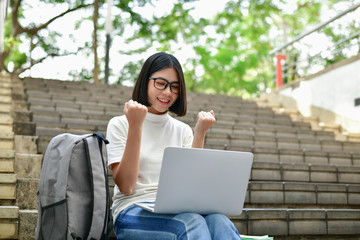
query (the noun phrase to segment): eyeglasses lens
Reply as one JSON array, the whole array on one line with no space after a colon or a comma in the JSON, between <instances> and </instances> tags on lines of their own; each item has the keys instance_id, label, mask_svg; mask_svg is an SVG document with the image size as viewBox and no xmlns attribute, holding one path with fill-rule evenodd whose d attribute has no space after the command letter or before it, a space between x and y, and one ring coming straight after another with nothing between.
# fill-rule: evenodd
<instances>
[{"instance_id":1,"label":"eyeglasses lens","mask_svg":"<svg viewBox=\"0 0 360 240\"><path fill-rule=\"evenodd\" d=\"M162 90L163 90L168 86L166 85L170 85L170 90L174 93L179 93L180 88L179 83L174 83L176 82L170 83L164 80L160 79L156 79L155 81L154 79L154 85L157 89Z\"/></svg>"}]
</instances>

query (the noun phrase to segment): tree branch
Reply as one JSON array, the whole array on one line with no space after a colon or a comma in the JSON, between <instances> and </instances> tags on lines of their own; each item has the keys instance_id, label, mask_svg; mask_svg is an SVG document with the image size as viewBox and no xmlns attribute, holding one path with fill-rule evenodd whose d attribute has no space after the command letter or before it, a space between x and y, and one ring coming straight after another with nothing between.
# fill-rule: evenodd
<instances>
[{"instance_id":1,"label":"tree branch","mask_svg":"<svg viewBox=\"0 0 360 240\"><path fill-rule=\"evenodd\" d=\"M23 28L22 27L19 23L18 18L19 6L20 8L21 2L23 0L11 0L10 3L12 14L11 13L12 19L12 24L13 26L12 35L15 37L21 32Z\"/></svg>"},{"instance_id":2,"label":"tree branch","mask_svg":"<svg viewBox=\"0 0 360 240\"><path fill-rule=\"evenodd\" d=\"M28 33L29 35L33 35L37 34L37 32L48 27L48 25L49 25L56 20L64 16L69 13L73 12L82 8L85 8L90 6L93 4L82 4L72 8L71 8L54 17L50 19L46 22L37 27L31 28L24 28L18 23L17 12L18 9L14 10L16 11L16 22L19 27L19 32L16 34L24 33ZM19 5L21 1L22 0L18 0ZM13 22L15 22L14 20L14 16L13 18Z\"/></svg>"},{"instance_id":3,"label":"tree branch","mask_svg":"<svg viewBox=\"0 0 360 240\"><path fill-rule=\"evenodd\" d=\"M50 57L62 57L71 55L75 55L80 51L86 48L84 47L79 47L76 51L72 52L64 52L60 54L56 53L50 53L46 55L46 56L33 61L31 66L24 68L20 68L16 69L16 74L19 75L27 70L29 70L34 66L37 64L42 63L42 62Z\"/></svg>"}]
</instances>

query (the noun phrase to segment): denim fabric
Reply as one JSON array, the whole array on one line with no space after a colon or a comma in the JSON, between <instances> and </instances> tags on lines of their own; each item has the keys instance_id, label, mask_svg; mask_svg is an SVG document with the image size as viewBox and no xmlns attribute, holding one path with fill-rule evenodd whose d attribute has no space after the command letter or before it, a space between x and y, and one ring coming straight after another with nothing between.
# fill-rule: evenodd
<instances>
[{"instance_id":1,"label":"denim fabric","mask_svg":"<svg viewBox=\"0 0 360 240\"><path fill-rule=\"evenodd\" d=\"M241 239L237 230L233 224L225 215L219 214L212 214L204 216L195 213L171 214L158 214L147 211L133 205L131 205L119 214L116 220L114 229L117 237L117 239L146 240L150 239L165 240L225 240L236 240Z\"/></svg>"}]
</instances>

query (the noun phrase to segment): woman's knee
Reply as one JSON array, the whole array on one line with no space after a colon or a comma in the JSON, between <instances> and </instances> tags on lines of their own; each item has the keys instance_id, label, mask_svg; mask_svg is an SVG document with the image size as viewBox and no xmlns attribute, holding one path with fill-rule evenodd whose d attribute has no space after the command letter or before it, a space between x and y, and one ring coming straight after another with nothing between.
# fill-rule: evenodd
<instances>
[{"instance_id":1,"label":"woman's knee","mask_svg":"<svg viewBox=\"0 0 360 240\"><path fill-rule=\"evenodd\" d=\"M206 216L205 219L209 228L210 232L213 231L215 231L217 229L228 229L229 231L233 231L237 232L237 230L232 221L226 216L222 214L212 214Z\"/></svg>"},{"instance_id":2,"label":"woman's knee","mask_svg":"<svg viewBox=\"0 0 360 240\"><path fill-rule=\"evenodd\" d=\"M205 219L202 215L194 213L187 213L183 214L180 214L176 216L177 219L183 222L186 226L186 233L185 233L188 237L188 239L211 239L211 238L207 223Z\"/></svg>"},{"instance_id":3,"label":"woman's knee","mask_svg":"<svg viewBox=\"0 0 360 240\"><path fill-rule=\"evenodd\" d=\"M196 213L188 213L184 214L187 215L184 217L188 218L188 225L193 225L199 227L211 228L216 227L229 226L233 226L232 222L230 221L228 217L222 214L212 214L204 216Z\"/></svg>"},{"instance_id":4,"label":"woman's knee","mask_svg":"<svg viewBox=\"0 0 360 240\"><path fill-rule=\"evenodd\" d=\"M187 228L190 227L200 227L207 226L207 223L205 219L202 215L195 213L183 213L185 214L180 214L175 217L175 218L180 220L184 222L187 226Z\"/></svg>"},{"instance_id":5,"label":"woman's knee","mask_svg":"<svg viewBox=\"0 0 360 240\"><path fill-rule=\"evenodd\" d=\"M208 225L213 225L213 226L226 224L230 221L227 216L226 216L222 214L211 214L206 216L205 216L204 220L205 219Z\"/></svg>"},{"instance_id":6,"label":"woman's knee","mask_svg":"<svg viewBox=\"0 0 360 240\"><path fill-rule=\"evenodd\" d=\"M212 239L240 239L239 233L234 225L227 216L226 216L222 214L210 214L205 217L205 219L207 223L209 231L212 237Z\"/></svg>"}]
</instances>

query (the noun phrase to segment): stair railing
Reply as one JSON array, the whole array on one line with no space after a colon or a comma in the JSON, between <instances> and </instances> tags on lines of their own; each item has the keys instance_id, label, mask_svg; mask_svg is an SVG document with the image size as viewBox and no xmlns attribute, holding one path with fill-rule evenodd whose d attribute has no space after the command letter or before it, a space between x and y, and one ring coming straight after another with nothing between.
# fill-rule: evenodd
<instances>
[{"instance_id":1,"label":"stair railing","mask_svg":"<svg viewBox=\"0 0 360 240\"><path fill-rule=\"evenodd\" d=\"M316 52L314 48L313 39L316 37L327 37L322 31L327 27L336 28L336 22L339 24L338 20L346 15L350 19L359 24L360 8L360 3L359 3L349 8L326 21L314 27L314 28L299 35L292 40L276 48L269 52L270 56L276 56L276 70L274 73L275 77L276 87L280 87L284 84L320 71L332 64L343 59L349 58L360 53L360 31L353 33L349 36L347 36L331 45ZM332 22L335 26L329 26ZM306 42L306 40L311 42Z\"/></svg>"}]
</instances>

